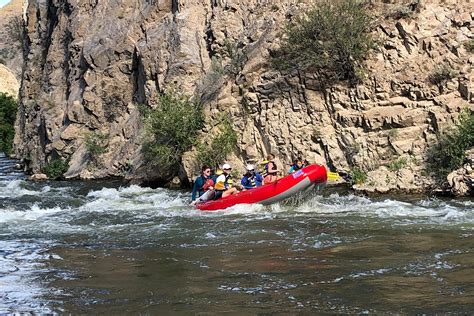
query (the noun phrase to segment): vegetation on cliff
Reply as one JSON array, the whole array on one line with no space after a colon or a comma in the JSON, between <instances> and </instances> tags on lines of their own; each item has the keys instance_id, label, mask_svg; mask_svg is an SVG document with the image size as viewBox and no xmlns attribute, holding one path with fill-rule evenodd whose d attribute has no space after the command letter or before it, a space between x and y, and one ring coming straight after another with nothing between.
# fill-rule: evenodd
<instances>
[{"instance_id":1,"label":"vegetation on cliff","mask_svg":"<svg viewBox=\"0 0 474 316\"><path fill-rule=\"evenodd\" d=\"M17 104L14 98L10 96L0 92L0 152L3 152L7 154L11 154L14 135L14 125L16 117L17 108Z\"/></svg>"},{"instance_id":2,"label":"vegetation on cliff","mask_svg":"<svg viewBox=\"0 0 474 316\"><path fill-rule=\"evenodd\" d=\"M66 171L68 170L69 166L69 161L58 158L52 161L46 165L42 168L42 172L47 175L49 179L51 179L55 180L61 178Z\"/></svg>"},{"instance_id":3,"label":"vegetation on cliff","mask_svg":"<svg viewBox=\"0 0 474 316\"><path fill-rule=\"evenodd\" d=\"M225 117L220 123L220 133L209 143L199 143L197 146L197 159L200 163L216 168L225 161L227 156L233 151L237 144L237 134L232 127L231 123L229 118Z\"/></svg>"},{"instance_id":4,"label":"vegetation on cliff","mask_svg":"<svg viewBox=\"0 0 474 316\"><path fill-rule=\"evenodd\" d=\"M331 1L327 0L320 3L304 14L295 18L286 28L286 35L281 47L276 53L275 60L277 67L285 69L296 69L313 72L319 75L323 82L328 83L340 80L347 80L351 83L356 83L361 79L360 64L373 44L371 36L369 32L372 25L373 20L363 2L355 0L341 0Z\"/></svg>"},{"instance_id":5,"label":"vegetation on cliff","mask_svg":"<svg viewBox=\"0 0 474 316\"><path fill-rule=\"evenodd\" d=\"M96 161L97 157L102 154L106 152L107 152L108 148L107 147L109 139L109 135L101 132L100 131L97 131L86 134L85 139L85 145L87 150L90 155L92 160Z\"/></svg>"},{"instance_id":6,"label":"vegetation on cliff","mask_svg":"<svg viewBox=\"0 0 474 316\"><path fill-rule=\"evenodd\" d=\"M146 132L145 140L143 144L143 152L145 157L149 162L164 168L169 168L181 162L182 154L196 144L196 140L198 133L203 127L203 116L201 107L188 96L171 89L159 97L159 103L157 107L153 109L143 109L142 112L145 118Z\"/></svg>"},{"instance_id":7,"label":"vegetation on cliff","mask_svg":"<svg viewBox=\"0 0 474 316\"><path fill-rule=\"evenodd\" d=\"M474 146L474 113L469 110L465 110L460 114L459 123L454 128L448 129L439 134L437 143L430 148L428 152L428 164L429 168L437 178L444 181L450 172L462 166L464 162L466 150Z\"/></svg>"}]
</instances>

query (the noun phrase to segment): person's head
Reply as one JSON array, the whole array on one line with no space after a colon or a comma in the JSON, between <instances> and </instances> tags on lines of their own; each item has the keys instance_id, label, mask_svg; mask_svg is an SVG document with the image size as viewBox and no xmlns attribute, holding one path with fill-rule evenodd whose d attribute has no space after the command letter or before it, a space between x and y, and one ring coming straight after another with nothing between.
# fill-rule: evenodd
<instances>
[{"instance_id":1,"label":"person's head","mask_svg":"<svg viewBox=\"0 0 474 316\"><path fill-rule=\"evenodd\" d=\"M270 161L274 160L275 159L275 155L271 153L267 155L267 160Z\"/></svg>"},{"instance_id":2,"label":"person's head","mask_svg":"<svg viewBox=\"0 0 474 316\"><path fill-rule=\"evenodd\" d=\"M303 166L303 162L301 158L298 158L297 160L296 158L295 165L300 168Z\"/></svg>"},{"instance_id":3,"label":"person's head","mask_svg":"<svg viewBox=\"0 0 474 316\"><path fill-rule=\"evenodd\" d=\"M247 174L251 175L255 173L255 169L253 165L252 164L248 164L246 167Z\"/></svg>"},{"instance_id":4,"label":"person's head","mask_svg":"<svg viewBox=\"0 0 474 316\"><path fill-rule=\"evenodd\" d=\"M209 166L205 165L203 165L201 169L201 173L202 175L207 177L211 175L211 168Z\"/></svg>"},{"instance_id":5,"label":"person's head","mask_svg":"<svg viewBox=\"0 0 474 316\"><path fill-rule=\"evenodd\" d=\"M227 174L229 174L230 173L232 169L230 165L231 164L225 163L222 168L224 173Z\"/></svg>"}]
</instances>

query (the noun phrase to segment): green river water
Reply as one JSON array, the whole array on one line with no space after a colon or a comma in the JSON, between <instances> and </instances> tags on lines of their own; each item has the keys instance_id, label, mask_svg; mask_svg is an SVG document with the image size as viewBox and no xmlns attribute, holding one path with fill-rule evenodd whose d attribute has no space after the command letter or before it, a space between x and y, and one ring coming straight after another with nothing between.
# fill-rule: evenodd
<instances>
[{"instance_id":1,"label":"green river water","mask_svg":"<svg viewBox=\"0 0 474 316\"><path fill-rule=\"evenodd\" d=\"M175 314L361 314L405 313L410 314L473 314L474 307L474 201L470 199L440 199L414 196L366 198L346 191L328 188L295 205L274 205L270 207L255 205L240 205L227 210L209 213L197 211L187 206L190 201L190 192L125 186L112 182L53 182L33 183L25 181L22 175L11 171L11 163L3 159L0 167L0 313Z\"/></svg>"}]
</instances>

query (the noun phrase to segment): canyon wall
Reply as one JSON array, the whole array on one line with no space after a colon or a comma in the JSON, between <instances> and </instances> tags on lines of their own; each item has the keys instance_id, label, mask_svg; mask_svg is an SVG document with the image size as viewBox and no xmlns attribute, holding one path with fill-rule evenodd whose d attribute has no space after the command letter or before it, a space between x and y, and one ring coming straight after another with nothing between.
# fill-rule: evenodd
<instances>
[{"instance_id":1,"label":"canyon wall","mask_svg":"<svg viewBox=\"0 0 474 316\"><path fill-rule=\"evenodd\" d=\"M22 44L23 32L22 28L24 0L14 0L9 3L0 9L0 92L5 93L17 98L20 86L23 59L22 52Z\"/></svg>"},{"instance_id":2,"label":"canyon wall","mask_svg":"<svg viewBox=\"0 0 474 316\"><path fill-rule=\"evenodd\" d=\"M377 26L372 30L378 46L367 56L365 81L354 88L342 84L323 91L315 76L297 72L283 74L272 67L269 54L279 47L285 23L309 7L312 1L196 0L153 0L119 1L40 0L28 2L27 10L27 42L15 147L16 155L25 161L28 171L37 172L52 159L69 159L68 178L122 177L145 183L165 181L177 175L184 181L198 172L194 150L184 154L182 170L162 170L145 163L140 150L143 137L143 122L137 105L156 106L156 96L173 86L202 101L207 122L201 137L204 141L219 132L215 122L226 112L239 136L237 147L229 161L243 170L244 163L257 161L270 152L276 153L281 164L289 163L297 155L345 173L356 167L367 170L370 178L359 189L384 192L393 189L416 191L426 189L432 183L425 169L426 148L435 140L437 131L453 125L463 107L473 109L473 55L465 45L473 39L473 4L468 1L395 1L373 2L372 9L377 17ZM96 131L107 135L107 150L92 164L84 142L86 134ZM439 72L449 70L449 77L438 82L430 79ZM212 60L219 60L230 72L220 74ZM396 170L388 166L400 158L406 163Z\"/></svg>"}]
</instances>

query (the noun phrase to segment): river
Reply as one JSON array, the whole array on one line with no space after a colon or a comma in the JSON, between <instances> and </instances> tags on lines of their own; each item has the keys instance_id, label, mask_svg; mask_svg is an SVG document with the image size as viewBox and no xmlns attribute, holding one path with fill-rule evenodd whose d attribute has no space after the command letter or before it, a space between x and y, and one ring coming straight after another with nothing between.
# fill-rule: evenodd
<instances>
[{"instance_id":1,"label":"river","mask_svg":"<svg viewBox=\"0 0 474 316\"><path fill-rule=\"evenodd\" d=\"M123 314L127 313L162 314L232 313L236 314L357 313L473 313L474 306L474 201L466 199L441 199L411 196L367 198L339 189L327 188L297 205L241 206L218 212L201 212L188 207L190 192L126 186L113 182L29 182L20 174L13 171L14 162L0 157L0 313L92 313Z\"/></svg>"}]
</instances>

